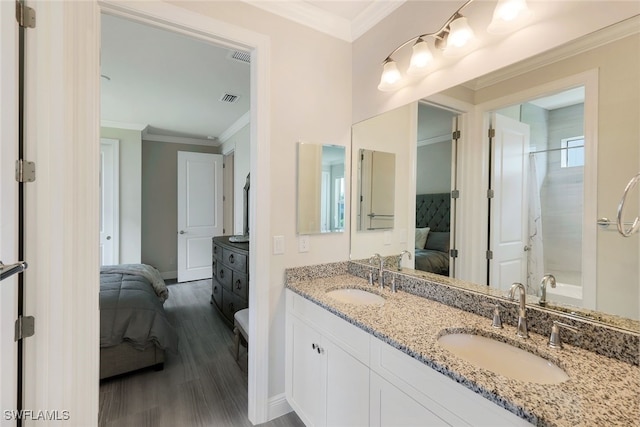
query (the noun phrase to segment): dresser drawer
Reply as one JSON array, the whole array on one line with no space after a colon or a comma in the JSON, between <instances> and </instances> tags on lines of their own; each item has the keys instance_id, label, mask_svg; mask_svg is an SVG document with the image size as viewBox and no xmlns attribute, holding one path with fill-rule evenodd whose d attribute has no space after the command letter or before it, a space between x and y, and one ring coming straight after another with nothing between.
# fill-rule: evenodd
<instances>
[{"instance_id":1,"label":"dresser drawer","mask_svg":"<svg viewBox=\"0 0 640 427\"><path fill-rule=\"evenodd\" d=\"M233 293L245 300L249 299L248 298L248 279L246 275L239 273L234 271L232 284L233 286Z\"/></svg>"},{"instance_id":2,"label":"dresser drawer","mask_svg":"<svg viewBox=\"0 0 640 427\"><path fill-rule=\"evenodd\" d=\"M217 263L216 278L221 285L226 289L232 292L232 283L233 273L231 269L227 267L220 263Z\"/></svg>"},{"instance_id":3,"label":"dresser drawer","mask_svg":"<svg viewBox=\"0 0 640 427\"><path fill-rule=\"evenodd\" d=\"M223 250L222 246L214 242L213 243L212 250L212 254L215 260L216 259L222 259L223 255Z\"/></svg>"},{"instance_id":4,"label":"dresser drawer","mask_svg":"<svg viewBox=\"0 0 640 427\"><path fill-rule=\"evenodd\" d=\"M223 252L222 263L234 270L246 274L247 272L247 256L241 253L235 252L226 248L223 248Z\"/></svg>"},{"instance_id":5,"label":"dresser drawer","mask_svg":"<svg viewBox=\"0 0 640 427\"><path fill-rule=\"evenodd\" d=\"M222 294L223 292L222 287L214 278L212 281L212 299L218 309L222 309L222 304L223 298Z\"/></svg>"},{"instance_id":6,"label":"dresser drawer","mask_svg":"<svg viewBox=\"0 0 640 427\"><path fill-rule=\"evenodd\" d=\"M223 315L233 323L234 319L234 315L236 311L249 307L246 301L231 292L230 292L225 289L224 288L223 293L222 309Z\"/></svg>"}]
</instances>

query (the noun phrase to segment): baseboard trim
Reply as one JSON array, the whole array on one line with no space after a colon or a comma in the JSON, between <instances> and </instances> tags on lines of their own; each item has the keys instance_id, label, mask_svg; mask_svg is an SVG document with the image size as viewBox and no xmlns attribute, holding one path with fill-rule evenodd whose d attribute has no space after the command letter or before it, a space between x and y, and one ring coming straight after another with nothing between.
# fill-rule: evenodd
<instances>
[{"instance_id":1,"label":"baseboard trim","mask_svg":"<svg viewBox=\"0 0 640 427\"><path fill-rule=\"evenodd\" d=\"M161 273L161 277L164 279L177 279L177 271L166 271L168 272L163 272Z\"/></svg>"},{"instance_id":2,"label":"baseboard trim","mask_svg":"<svg viewBox=\"0 0 640 427\"><path fill-rule=\"evenodd\" d=\"M292 411L293 410L287 401L285 393L281 393L281 394L268 398L268 408L267 413L269 421L284 415Z\"/></svg>"}]
</instances>

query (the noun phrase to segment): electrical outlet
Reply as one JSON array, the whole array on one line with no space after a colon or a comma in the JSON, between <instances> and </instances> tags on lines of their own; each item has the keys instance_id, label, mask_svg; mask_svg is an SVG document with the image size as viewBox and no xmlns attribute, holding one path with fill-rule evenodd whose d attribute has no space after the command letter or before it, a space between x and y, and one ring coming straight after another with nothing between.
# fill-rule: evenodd
<instances>
[{"instance_id":1,"label":"electrical outlet","mask_svg":"<svg viewBox=\"0 0 640 427\"><path fill-rule=\"evenodd\" d=\"M273 254L275 255L284 254L285 250L284 249L284 236L280 235L276 236L273 236Z\"/></svg>"},{"instance_id":2,"label":"electrical outlet","mask_svg":"<svg viewBox=\"0 0 640 427\"><path fill-rule=\"evenodd\" d=\"M298 239L298 248L299 252L308 252L310 248L309 237L308 235L300 235Z\"/></svg>"}]
</instances>

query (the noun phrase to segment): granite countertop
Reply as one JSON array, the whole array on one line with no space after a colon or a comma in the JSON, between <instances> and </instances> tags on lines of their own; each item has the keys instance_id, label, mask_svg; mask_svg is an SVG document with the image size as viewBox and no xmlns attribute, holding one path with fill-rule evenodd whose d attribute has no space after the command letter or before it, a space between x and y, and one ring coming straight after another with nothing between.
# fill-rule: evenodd
<instances>
[{"instance_id":1,"label":"granite countertop","mask_svg":"<svg viewBox=\"0 0 640 427\"><path fill-rule=\"evenodd\" d=\"M342 274L331 277L289 280L286 287L366 331L532 423L544 426L589 426L640 425L640 367L566 344L561 351L547 348L548 337L532 333L530 339L524 340L515 337L516 328L508 325L501 329L492 328L490 319L401 291L393 293L387 288L380 290L378 286L371 287L365 279L349 274ZM473 366L441 347L436 340L442 335L450 332L468 332L492 337L528 350L551 361L566 371L571 379L559 384L533 384L510 379L481 368ZM386 300L384 305L354 305L339 302L325 295L327 291L346 287L363 289L384 296Z\"/></svg>"}]
</instances>

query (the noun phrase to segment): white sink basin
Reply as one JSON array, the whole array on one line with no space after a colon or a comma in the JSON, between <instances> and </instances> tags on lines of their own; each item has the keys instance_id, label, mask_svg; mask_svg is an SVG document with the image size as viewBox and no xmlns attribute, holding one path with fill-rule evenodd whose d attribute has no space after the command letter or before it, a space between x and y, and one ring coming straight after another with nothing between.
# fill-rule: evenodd
<instances>
[{"instance_id":1,"label":"white sink basin","mask_svg":"<svg viewBox=\"0 0 640 427\"><path fill-rule=\"evenodd\" d=\"M359 305L380 305L384 304L385 300L383 297L374 293L358 289L339 289L327 292L326 295L340 302L345 303Z\"/></svg>"},{"instance_id":2,"label":"white sink basin","mask_svg":"<svg viewBox=\"0 0 640 427\"><path fill-rule=\"evenodd\" d=\"M568 375L560 368L543 358L511 345L489 338L477 335L462 333L452 333L440 337L437 342L443 347L457 356L476 366L515 380L543 384L555 384L563 382L569 379Z\"/></svg>"}]
</instances>

